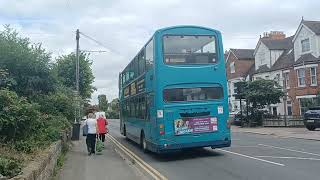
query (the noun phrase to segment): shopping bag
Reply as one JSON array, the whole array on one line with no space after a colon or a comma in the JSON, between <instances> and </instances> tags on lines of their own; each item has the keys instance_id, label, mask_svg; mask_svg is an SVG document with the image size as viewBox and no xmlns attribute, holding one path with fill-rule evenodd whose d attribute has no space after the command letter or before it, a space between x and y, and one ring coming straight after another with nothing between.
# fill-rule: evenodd
<instances>
[{"instance_id":1,"label":"shopping bag","mask_svg":"<svg viewBox=\"0 0 320 180\"><path fill-rule=\"evenodd\" d=\"M87 123L83 126L82 130L83 132L83 136L87 136L88 132L88 127Z\"/></svg>"},{"instance_id":2,"label":"shopping bag","mask_svg":"<svg viewBox=\"0 0 320 180\"><path fill-rule=\"evenodd\" d=\"M96 152L98 152L98 153L102 152L103 148L103 142L98 138L97 137L96 144Z\"/></svg>"}]
</instances>

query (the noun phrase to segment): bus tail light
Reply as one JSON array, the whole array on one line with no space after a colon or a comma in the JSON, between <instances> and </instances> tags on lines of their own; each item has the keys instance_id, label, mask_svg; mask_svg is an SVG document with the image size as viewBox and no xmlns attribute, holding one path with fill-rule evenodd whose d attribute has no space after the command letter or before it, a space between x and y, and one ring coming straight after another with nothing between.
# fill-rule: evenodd
<instances>
[{"instance_id":1,"label":"bus tail light","mask_svg":"<svg viewBox=\"0 0 320 180\"><path fill-rule=\"evenodd\" d=\"M231 127L231 120L227 120L227 128L230 129Z\"/></svg>"},{"instance_id":2,"label":"bus tail light","mask_svg":"<svg viewBox=\"0 0 320 180\"><path fill-rule=\"evenodd\" d=\"M160 124L159 127L160 131L160 135L164 135L165 133L164 129L164 125L162 124Z\"/></svg>"}]
</instances>

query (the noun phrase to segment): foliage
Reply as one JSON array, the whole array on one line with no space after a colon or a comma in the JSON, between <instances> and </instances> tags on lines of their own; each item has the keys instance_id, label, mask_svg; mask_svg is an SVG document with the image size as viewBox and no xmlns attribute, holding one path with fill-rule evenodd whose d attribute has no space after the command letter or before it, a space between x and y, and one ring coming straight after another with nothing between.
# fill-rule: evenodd
<instances>
[{"instance_id":1,"label":"foliage","mask_svg":"<svg viewBox=\"0 0 320 180\"><path fill-rule=\"evenodd\" d=\"M0 68L0 89L3 88L8 88L12 86L12 85L16 85L16 83L13 79L8 77L9 75L9 73L7 72L8 71Z\"/></svg>"},{"instance_id":2,"label":"foliage","mask_svg":"<svg viewBox=\"0 0 320 180\"><path fill-rule=\"evenodd\" d=\"M63 55L57 58L57 62L54 64L53 69L54 74L58 77L58 79L65 87L74 88L76 84L75 69L76 57L77 56L73 53L67 55ZM89 55L85 53L81 52L79 56L80 64L80 77L79 86L80 96L84 99L90 98L92 93L95 89L92 85L92 84L94 80L94 76L91 68L92 62L89 58Z\"/></svg>"},{"instance_id":3,"label":"foliage","mask_svg":"<svg viewBox=\"0 0 320 180\"><path fill-rule=\"evenodd\" d=\"M280 102L280 98L284 96L284 94L275 81L271 80L267 80L261 79L262 80L258 80L250 82L248 84L245 91L245 99L251 103L253 108L259 108L257 109L263 108L267 105L279 103Z\"/></svg>"},{"instance_id":4,"label":"foliage","mask_svg":"<svg viewBox=\"0 0 320 180\"><path fill-rule=\"evenodd\" d=\"M26 98L19 98L17 94L14 92L5 89L0 91L0 138L7 142L19 140L31 134L38 129L40 114L38 110L39 106L37 104L29 103Z\"/></svg>"},{"instance_id":5,"label":"foliage","mask_svg":"<svg viewBox=\"0 0 320 180\"><path fill-rule=\"evenodd\" d=\"M5 26L5 30L0 33L0 67L6 70L9 79L15 82L10 86L10 90L14 91L20 96L24 96L29 97L41 93L45 94L54 90L56 81L50 73L50 68L51 66L50 59L51 61L50 54L45 51L41 46L41 44L32 44L28 38L23 38L19 36L17 32L12 29L8 26Z\"/></svg>"},{"instance_id":6,"label":"foliage","mask_svg":"<svg viewBox=\"0 0 320 180\"><path fill-rule=\"evenodd\" d=\"M262 120L264 115L268 112L262 109L271 104L275 104L280 102L280 97L281 99L284 95L283 91L280 88L276 81L260 79L255 81L249 82L244 82L246 81L236 83L237 91L237 95L235 95L236 99L245 99L246 102L248 106L247 113L249 115L243 118L245 122L247 122L250 126L254 124L255 125L262 125Z\"/></svg>"},{"instance_id":7,"label":"foliage","mask_svg":"<svg viewBox=\"0 0 320 180\"><path fill-rule=\"evenodd\" d=\"M6 177L10 178L16 175L20 172L22 167L21 168L21 163L18 161L10 158L2 157L0 155L0 174Z\"/></svg>"},{"instance_id":8,"label":"foliage","mask_svg":"<svg viewBox=\"0 0 320 180\"><path fill-rule=\"evenodd\" d=\"M42 113L49 114L53 114L58 115L65 116L70 122L74 120L74 116L75 102L73 94L72 96L72 91L68 88L58 88L60 89L53 93L49 93L48 95L40 95L36 97L35 97L34 101L36 101L40 106L40 110Z\"/></svg>"},{"instance_id":9,"label":"foliage","mask_svg":"<svg viewBox=\"0 0 320 180\"><path fill-rule=\"evenodd\" d=\"M119 109L119 99L117 98L115 99L114 99L109 103L109 107L110 107L107 112L107 117L113 119L118 119L120 114L118 113L120 112Z\"/></svg>"},{"instance_id":10,"label":"foliage","mask_svg":"<svg viewBox=\"0 0 320 180\"><path fill-rule=\"evenodd\" d=\"M74 118L75 100L73 90L75 86L75 54L73 53L59 57L56 62L51 61L51 54L46 51L40 44L32 44L28 38L19 37L19 34L8 26L4 26L4 31L0 31L0 144L15 152L17 151L22 154L35 152L35 150L45 148L53 142L59 140L62 131L70 127L70 123ZM81 52L80 57L80 88L81 102L89 102L87 101L94 89L92 85L94 78L91 67L92 63L87 54ZM0 157L0 174L8 176L12 176L16 174L20 171L20 166L17 166L16 161L8 158L14 156L9 154L6 158Z\"/></svg>"},{"instance_id":11,"label":"foliage","mask_svg":"<svg viewBox=\"0 0 320 180\"><path fill-rule=\"evenodd\" d=\"M236 94L234 95L236 99L245 99L246 95L246 91L245 91L248 86L248 82L244 81L239 81L241 82L236 82L235 84L236 90Z\"/></svg>"},{"instance_id":12,"label":"foliage","mask_svg":"<svg viewBox=\"0 0 320 180\"><path fill-rule=\"evenodd\" d=\"M108 109L108 101L106 97L106 95L102 94L98 96L99 105L97 106L99 106L99 110L102 111L106 112Z\"/></svg>"}]
</instances>

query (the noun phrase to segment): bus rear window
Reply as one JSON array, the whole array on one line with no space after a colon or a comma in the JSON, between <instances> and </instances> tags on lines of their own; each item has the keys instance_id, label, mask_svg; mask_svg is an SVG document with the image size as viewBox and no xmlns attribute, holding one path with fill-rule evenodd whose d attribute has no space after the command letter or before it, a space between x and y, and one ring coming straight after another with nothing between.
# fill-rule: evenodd
<instances>
[{"instance_id":1,"label":"bus rear window","mask_svg":"<svg viewBox=\"0 0 320 180\"><path fill-rule=\"evenodd\" d=\"M216 48L216 41L214 36L180 36L168 35L163 37L164 50L164 60L166 64L209 64L216 63L217 59Z\"/></svg>"},{"instance_id":2,"label":"bus rear window","mask_svg":"<svg viewBox=\"0 0 320 180\"><path fill-rule=\"evenodd\" d=\"M165 103L166 102L174 102L193 101L198 101L213 100L222 99L223 97L223 91L222 87L198 87L196 88L179 88L169 89L165 89L163 93Z\"/></svg>"}]
</instances>

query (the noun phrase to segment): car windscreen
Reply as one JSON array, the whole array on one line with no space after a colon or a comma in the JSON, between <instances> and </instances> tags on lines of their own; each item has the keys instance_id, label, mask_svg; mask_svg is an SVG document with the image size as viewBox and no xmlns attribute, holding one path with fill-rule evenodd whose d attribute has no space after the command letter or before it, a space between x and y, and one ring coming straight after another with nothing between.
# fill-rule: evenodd
<instances>
[{"instance_id":1,"label":"car windscreen","mask_svg":"<svg viewBox=\"0 0 320 180\"><path fill-rule=\"evenodd\" d=\"M222 99L223 97L223 88L221 87L195 87L191 88L180 88L164 89L163 93L164 101L167 102L174 102L193 101L198 101L215 100Z\"/></svg>"},{"instance_id":2,"label":"car windscreen","mask_svg":"<svg viewBox=\"0 0 320 180\"><path fill-rule=\"evenodd\" d=\"M163 37L163 41L164 63L173 65L192 64L212 64L217 63L216 40L215 36L190 36L192 35L184 36L167 35Z\"/></svg>"}]
</instances>

